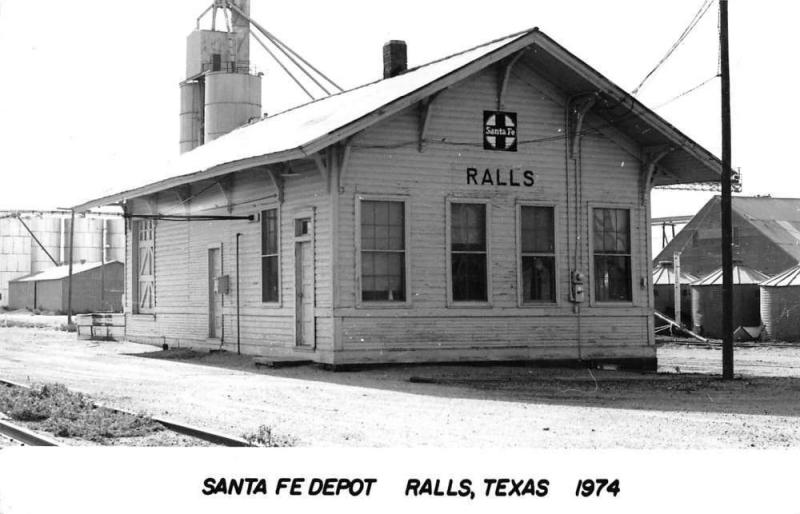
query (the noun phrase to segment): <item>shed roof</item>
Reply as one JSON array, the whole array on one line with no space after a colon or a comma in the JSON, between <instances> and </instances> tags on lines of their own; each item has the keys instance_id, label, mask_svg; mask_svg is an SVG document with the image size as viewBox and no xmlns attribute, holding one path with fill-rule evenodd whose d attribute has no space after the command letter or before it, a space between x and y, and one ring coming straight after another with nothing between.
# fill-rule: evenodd
<instances>
[{"instance_id":1,"label":"shed roof","mask_svg":"<svg viewBox=\"0 0 800 514\"><path fill-rule=\"evenodd\" d=\"M143 171L128 189L74 206L79 211L143 196L185 184L259 166L305 158L374 124L487 67L525 49L520 66L533 70L554 84L565 98L572 94L594 92L602 97L594 113L645 147L667 146L674 149L660 161L660 167L653 179L653 185L672 184L719 180L721 165L718 159L627 93L540 31L536 28L507 36L410 70L398 76L381 80L299 106L242 127L184 154L164 167Z\"/></svg>"},{"instance_id":2,"label":"shed roof","mask_svg":"<svg viewBox=\"0 0 800 514\"><path fill-rule=\"evenodd\" d=\"M675 275L674 268L671 263L667 264L662 263L653 270L653 285L671 285L675 283ZM688 284L697 280L697 278L691 274L681 271L680 276L681 277L680 282L683 284Z\"/></svg>"},{"instance_id":3,"label":"shed roof","mask_svg":"<svg viewBox=\"0 0 800 514\"><path fill-rule=\"evenodd\" d=\"M35 282L51 280L60 280L68 277L69 273L69 265L61 265L46 270L13 280L10 282ZM119 261L116 260L112 261L108 261L104 263L100 262L90 262L77 264L73 264L73 276L99 268L105 265L109 265L114 263L123 264Z\"/></svg>"},{"instance_id":4,"label":"shed roof","mask_svg":"<svg viewBox=\"0 0 800 514\"><path fill-rule=\"evenodd\" d=\"M762 286L767 287L791 287L800 286L800 263L798 265L783 272L761 283Z\"/></svg>"},{"instance_id":5,"label":"shed roof","mask_svg":"<svg viewBox=\"0 0 800 514\"><path fill-rule=\"evenodd\" d=\"M742 265L735 265L733 268L733 285L758 285L769 277L755 269ZM722 285L722 269L721 267L692 283L692 286L711 286Z\"/></svg>"}]
</instances>

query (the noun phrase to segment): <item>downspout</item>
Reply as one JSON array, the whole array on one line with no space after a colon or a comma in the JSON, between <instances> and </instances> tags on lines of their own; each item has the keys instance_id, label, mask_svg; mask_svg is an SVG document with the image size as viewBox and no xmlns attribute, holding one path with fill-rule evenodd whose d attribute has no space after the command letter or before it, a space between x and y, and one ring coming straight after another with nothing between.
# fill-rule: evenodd
<instances>
[{"instance_id":1,"label":"downspout","mask_svg":"<svg viewBox=\"0 0 800 514\"><path fill-rule=\"evenodd\" d=\"M239 257L240 253L240 238L242 234L237 232L236 237L236 316L237 338L237 354L241 355L240 346L241 341L240 336L240 280L239 265L240 261Z\"/></svg>"}]
</instances>

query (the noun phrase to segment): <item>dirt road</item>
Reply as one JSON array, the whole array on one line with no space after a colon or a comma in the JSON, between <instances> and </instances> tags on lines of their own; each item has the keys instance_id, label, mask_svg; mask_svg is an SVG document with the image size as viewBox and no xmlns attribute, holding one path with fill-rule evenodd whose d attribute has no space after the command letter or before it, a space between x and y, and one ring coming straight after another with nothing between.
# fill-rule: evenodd
<instances>
[{"instance_id":1,"label":"dirt road","mask_svg":"<svg viewBox=\"0 0 800 514\"><path fill-rule=\"evenodd\" d=\"M736 353L740 370L765 376L726 382L700 375L675 374L646 375L608 371L541 369L519 366L403 366L337 374L310 366L276 370L257 370L249 359L230 355L202 355L179 360L142 357L157 348L129 343L76 341L73 334L42 329L0 328L0 377L23 382L59 382L115 406L156 414L237 435L254 432L261 425L270 425L276 432L297 438L301 446L392 446L590 448L732 448L800 446L800 350L783 348L776 352ZM667 371L712 370L719 359L719 351L667 346L659 356Z\"/></svg>"}]
</instances>

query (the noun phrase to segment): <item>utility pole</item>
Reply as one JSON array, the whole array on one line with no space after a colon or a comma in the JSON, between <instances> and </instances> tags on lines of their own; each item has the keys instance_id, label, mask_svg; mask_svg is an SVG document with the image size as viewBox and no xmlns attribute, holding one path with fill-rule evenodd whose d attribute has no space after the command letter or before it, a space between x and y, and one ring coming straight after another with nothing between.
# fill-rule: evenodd
<instances>
[{"instance_id":1,"label":"utility pole","mask_svg":"<svg viewBox=\"0 0 800 514\"><path fill-rule=\"evenodd\" d=\"M72 313L73 269L74 241L75 212L73 208L71 211L70 225L69 248L68 286L67 311L67 324L68 326L72 325Z\"/></svg>"},{"instance_id":2,"label":"utility pole","mask_svg":"<svg viewBox=\"0 0 800 514\"><path fill-rule=\"evenodd\" d=\"M721 210L722 270L722 317L723 343L722 348L723 380L729 380L734 378L733 318L733 286L732 239L731 174L731 120L728 23L728 0L720 0L720 49L722 144Z\"/></svg>"}]
</instances>

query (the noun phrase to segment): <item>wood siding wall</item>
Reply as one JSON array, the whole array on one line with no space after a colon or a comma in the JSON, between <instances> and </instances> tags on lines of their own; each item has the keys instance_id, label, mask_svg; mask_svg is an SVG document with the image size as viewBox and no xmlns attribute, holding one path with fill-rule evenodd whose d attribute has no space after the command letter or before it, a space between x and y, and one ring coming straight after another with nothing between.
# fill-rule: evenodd
<instances>
[{"instance_id":1,"label":"wood siding wall","mask_svg":"<svg viewBox=\"0 0 800 514\"><path fill-rule=\"evenodd\" d=\"M655 358L652 327L648 241L649 194L642 194L640 148L610 128L583 137L580 198L566 176L576 177L572 160L566 170L564 98L540 78L525 71L523 76L512 74L503 110L518 112L520 144L518 153L482 150L483 110L497 110L497 69L489 69L439 94L434 101L424 152L418 150L420 111L413 107L354 136L345 175L338 177L338 165L332 165L332 194L311 160L291 164L298 178L286 178L284 203L280 207L281 305L261 304L260 223L247 221L157 222L155 251L156 315L136 315L131 312L132 271L128 267L126 289L127 337L133 341L236 350L235 234L240 232L241 352L251 354L291 353L294 348L294 214L315 208L315 255L316 351L308 357L331 364L437 360L564 359ZM375 307L360 305L357 268L357 203L359 195L394 195L407 199L406 228L410 233L406 256L410 263L407 305ZM490 305L479 307L448 305L448 266L446 212L448 199L475 199L488 202ZM592 206L630 209L632 252L632 303L600 306L592 301L590 241ZM517 205L528 202L554 206L556 228L557 302L551 305L521 306L518 300ZM129 206L133 212L185 214L227 214L227 200L218 186L205 182L192 185L188 207L180 205L174 192L163 193L153 202L135 201ZM264 172L238 172L231 187L232 215L250 215L278 205L273 184ZM221 247L223 273L230 275L231 292L223 298L224 340L208 340L208 248ZM532 188L466 184L466 168L534 170L537 184ZM571 269L585 273L587 298L578 311L569 300ZM130 222L127 255L130 260ZM588 124L604 124L589 117Z\"/></svg>"},{"instance_id":2,"label":"wood siding wall","mask_svg":"<svg viewBox=\"0 0 800 514\"><path fill-rule=\"evenodd\" d=\"M567 192L564 139L525 143L564 135L565 99L553 94L553 87L537 76L511 77L504 110L518 113L519 152L484 151L481 138L484 110L497 110L497 70L489 69L447 90L435 98L424 152L417 151L421 115L415 107L363 132L353 139L351 159L339 194L336 285L339 297L333 313L337 324L336 363L383 361L527 359L566 358L654 358L649 288L648 222L649 195L642 195L640 154L636 145L608 129L609 136L595 134L583 136L580 210L576 211L574 186ZM406 230L410 230L408 293L410 305L378 308L358 305L356 206L359 195L398 195L407 198ZM448 307L446 199L486 199L490 206L489 251L490 305L486 307ZM558 301L555 305L520 306L518 302L516 205L525 201L555 206L556 225ZM590 210L593 206L629 208L632 234L633 301L626 305L596 305L591 301ZM467 167L476 167L481 175L485 169L530 169L536 172L536 184L533 188L466 184ZM571 268L585 273L587 297L578 316L569 300ZM603 122L588 119L595 127Z\"/></svg>"},{"instance_id":3,"label":"wood siding wall","mask_svg":"<svg viewBox=\"0 0 800 514\"><path fill-rule=\"evenodd\" d=\"M313 208L315 217L316 346L321 355L332 349L332 333L330 279L330 197L323 193L323 180L315 167L309 162L292 164L297 176L285 179L285 202L279 205L275 187L265 172L244 172L236 175L230 187L232 211L228 213L227 200L220 187L207 182L194 184L189 196L195 196L186 206L179 203L174 193L160 194L155 208L162 214L221 215L258 215L261 210L278 207L280 223L280 260L281 304L262 304L261 285L261 224L257 221L236 220L208 221L158 221L156 231L155 264L155 283L156 306L154 315L132 314L131 296L133 275L129 267L126 277L126 299L127 337L133 341L236 351L236 234L241 232L239 257L241 353L256 354L290 352L294 345L294 215ZM223 297L223 338L208 340L208 249L221 248L222 272L230 277L230 292ZM138 201L130 205L134 213L148 214L151 208L146 202ZM127 254L130 259L131 235L129 226Z\"/></svg>"}]
</instances>

